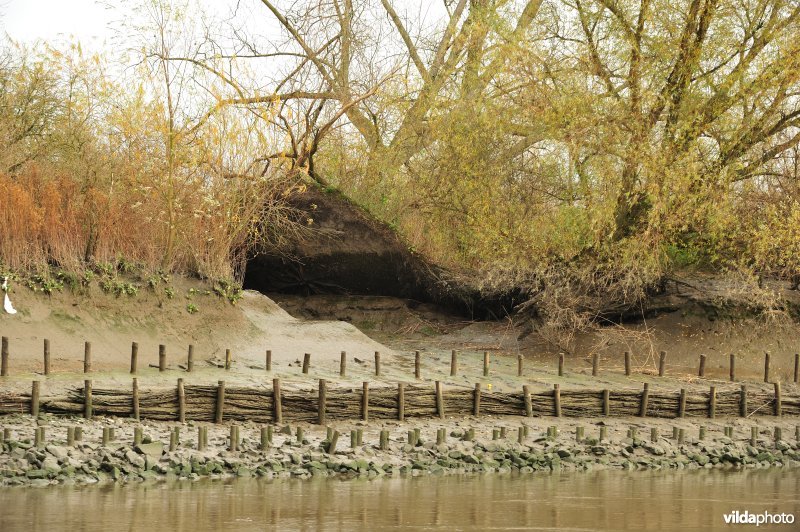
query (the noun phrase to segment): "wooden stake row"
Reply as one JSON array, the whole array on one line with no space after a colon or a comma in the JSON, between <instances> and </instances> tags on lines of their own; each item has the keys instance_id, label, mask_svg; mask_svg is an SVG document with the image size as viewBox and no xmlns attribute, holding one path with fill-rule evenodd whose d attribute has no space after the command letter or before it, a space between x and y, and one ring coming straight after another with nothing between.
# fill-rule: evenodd
<instances>
[{"instance_id":1,"label":"wooden stake row","mask_svg":"<svg viewBox=\"0 0 800 532\"><path fill-rule=\"evenodd\" d=\"M0 376L7 376L9 372L9 341L7 337L2 337L2 354L0 362ZM51 374L51 351L49 339L44 339L43 348L43 372L46 376ZM84 373L92 373L92 342L84 342ZM166 345L160 344L158 356L158 368L161 373L167 370L167 354ZM138 343L132 341L130 373L135 375L138 371ZM458 373L458 351L451 350L450 376L455 377ZM736 381L736 354L729 354L729 378L731 382ZM188 348L186 368L187 372L194 372L194 345L190 344ZM800 383L800 352L794 355L794 369L793 380L796 384ZM666 375L666 351L659 352L658 375L662 377ZM600 372L600 359L598 353L592 353L592 376L598 376ZM624 354L624 369L626 377L632 375L631 354L627 350ZM764 382L770 382L770 369L771 356L767 351L764 362ZM483 358L483 376L487 378L490 374L490 365L489 352L485 350ZM421 379L421 353L415 350L415 379ZM347 353L341 351L339 376L346 377ZM308 375L311 364L311 354L305 352L301 372ZM707 358L705 354L700 354L698 376L705 377L705 371ZM376 376L381 377L381 353L377 351L374 354ZM561 352L558 357L558 376L564 376L565 356ZM226 349L225 358L225 369L230 371L233 361L231 349ZM523 376L524 357L520 353L517 357L517 376ZM272 371L272 350L266 350L265 371Z\"/></svg>"},{"instance_id":2,"label":"wooden stake row","mask_svg":"<svg viewBox=\"0 0 800 532\"><path fill-rule=\"evenodd\" d=\"M241 450L242 439L239 424L230 424L226 448L233 453ZM339 433L328 426L326 437L322 444L324 451L329 454L335 454ZM66 433L66 445L72 447L83 441L82 426L68 426ZM261 427L259 449L266 452L273 444L273 427L270 425ZM200 425L197 430L196 449L204 452L208 446L208 426ZM169 431L169 452L175 452L181 443L181 428L176 426ZM44 448L47 443L46 427L40 426L34 429L34 448ZM107 446L116 440L115 427L102 427L101 446ZM362 427L350 431L351 449L364 445ZM420 427L408 431L407 442L414 447L422 443ZM379 433L378 449L389 450L390 430L382 429ZM132 446L141 446L145 437L142 427L134 427ZM508 438L508 427L492 428L492 440L499 440ZM685 443L685 429L673 426L672 438L680 444ZM529 435L529 427L523 424L517 428L517 442L522 444ZM436 432L436 445L447 444L448 437L446 428L438 428ZM576 443L584 443L586 439L584 426L576 426L574 431ZM757 446L759 438L759 428L751 426L749 442L751 446ZM783 439L782 427L776 426L772 432L772 439L776 444ZM12 441L10 429L6 428L0 433L0 444ZM558 438L559 432L557 426L549 426L547 430L547 438L552 440ZM708 428L701 425L698 429L697 441L704 441L708 436ZM475 437L475 428L470 428L460 438L465 441L473 441ZM650 442L656 442L662 437L657 428L653 427L650 430ZM731 439L735 438L733 426L723 426L723 436ZM302 427L297 427L295 438L300 443L307 443ZM639 435L636 427L630 427L625 435L629 439L637 439ZM607 426L600 426L598 442L607 440ZM800 426L795 426L795 440L800 442ZM291 427L286 426L280 431L285 434L291 436Z\"/></svg>"},{"instance_id":3,"label":"wooden stake row","mask_svg":"<svg viewBox=\"0 0 800 532\"><path fill-rule=\"evenodd\" d=\"M327 421L327 380L319 379L317 422L324 425ZM224 420L225 396L225 381L219 380L217 387L217 394L214 411L214 421L221 424ZM186 396L184 379L180 378L176 384L178 421L186 422ZM282 422L281 380L277 378L273 380L273 416L277 423ZM84 406L84 417L91 420L93 413L92 380L85 380L83 394ZM33 380L31 389L29 414L38 416L40 409L40 381ZM360 416L363 421L369 421L369 382L362 383L362 392L360 404ZM435 386L436 415L440 418L445 417L444 388L440 381L436 381ZM140 420L138 379L132 378L132 418ZM405 383L398 383L397 392L398 420L403 421L405 416ZM780 383L774 383L773 416L782 417L782 392ZM649 391L649 383L644 383L640 398L639 417L648 417ZM475 383L473 395L472 413L477 416L481 414L482 389L480 383ZM553 384L553 412L556 417L562 417L560 384ZM716 386L710 386L707 417L711 419L716 418L716 405L717 401ZM534 416L529 386L523 385L523 400L526 417ZM740 396L740 416L745 417L749 415L746 385L741 385ZM685 418L687 393L685 389L680 389L677 418ZM608 416L610 412L610 390L606 389L602 391L602 414Z\"/></svg>"}]
</instances>

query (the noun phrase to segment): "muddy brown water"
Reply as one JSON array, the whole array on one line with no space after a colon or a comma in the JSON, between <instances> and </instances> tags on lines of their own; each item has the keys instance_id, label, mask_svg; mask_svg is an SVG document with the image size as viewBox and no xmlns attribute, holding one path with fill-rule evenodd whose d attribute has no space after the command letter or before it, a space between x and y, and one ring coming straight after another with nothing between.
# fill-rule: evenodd
<instances>
[{"instance_id":1,"label":"muddy brown water","mask_svg":"<svg viewBox=\"0 0 800 532\"><path fill-rule=\"evenodd\" d=\"M727 530L723 515L734 510L791 514L800 522L800 473L796 470L771 470L734 471L634 472L605 471L581 473L518 476L506 475L427 477L365 481L267 481L248 479L147 484L0 489L0 530L68 530L72 531L155 530L391 530L395 529L494 530L524 529L529 530L569 529L574 530ZM798 530L798 524L761 526L757 529Z\"/></svg>"}]
</instances>

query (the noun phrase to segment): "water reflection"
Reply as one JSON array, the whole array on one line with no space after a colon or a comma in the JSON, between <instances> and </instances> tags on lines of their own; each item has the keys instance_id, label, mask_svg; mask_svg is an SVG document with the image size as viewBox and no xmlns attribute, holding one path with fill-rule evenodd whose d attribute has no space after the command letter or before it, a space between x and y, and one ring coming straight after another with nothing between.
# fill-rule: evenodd
<instances>
[{"instance_id":1,"label":"water reflection","mask_svg":"<svg viewBox=\"0 0 800 532\"><path fill-rule=\"evenodd\" d=\"M39 489L0 489L0 530L252 530L365 530L445 528L449 530L530 529L614 530L671 529L704 530L725 528L722 515L733 510L791 512L800 520L800 476L795 470L728 472L711 471L685 472L609 472L514 476L496 475L401 479L381 479L374 481L265 481L253 480L184 482L121 486L54 487Z\"/></svg>"}]
</instances>

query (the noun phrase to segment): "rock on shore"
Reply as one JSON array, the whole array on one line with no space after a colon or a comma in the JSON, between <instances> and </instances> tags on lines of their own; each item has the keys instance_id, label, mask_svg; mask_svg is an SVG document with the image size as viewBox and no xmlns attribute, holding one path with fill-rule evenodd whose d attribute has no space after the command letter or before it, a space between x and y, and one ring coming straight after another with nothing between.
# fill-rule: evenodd
<instances>
[{"instance_id":1,"label":"rock on shore","mask_svg":"<svg viewBox=\"0 0 800 532\"><path fill-rule=\"evenodd\" d=\"M701 441L690 439L682 444L662 436L654 442L620 434L603 441L588 436L579 442L566 429L553 440L535 430L520 444L515 438L463 440L466 429L450 426L445 443L436 445L435 435L424 429L421 439L412 446L402 431L394 430L386 451L379 450L377 438L351 449L343 434L335 453L325 453L325 434L315 434L311 425L299 442L295 433L285 434L276 430L269 448L261 451L258 437L260 428L255 425L241 425L242 440L237 451L227 450L225 426L211 434L206 451L197 451L191 427L184 427L182 443L172 451L164 444L175 424L152 423L144 427L144 437L140 445L118 441L103 445L88 438L69 447L51 437L50 442L37 447L30 439L18 437L24 431L15 430L9 439L0 445L0 486L112 482L129 482L209 477L252 476L269 478L310 477L366 478L464 473L510 473L527 474L560 470L582 471L596 469L665 469L797 467L800 463L800 443L760 438L755 447L743 438L709 437ZM100 429L111 421L85 422L85 433L95 439ZM51 433L65 428L71 421L60 419L47 425ZM121 434L134 425L128 422L119 422Z\"/></svg>"}]
</instances>

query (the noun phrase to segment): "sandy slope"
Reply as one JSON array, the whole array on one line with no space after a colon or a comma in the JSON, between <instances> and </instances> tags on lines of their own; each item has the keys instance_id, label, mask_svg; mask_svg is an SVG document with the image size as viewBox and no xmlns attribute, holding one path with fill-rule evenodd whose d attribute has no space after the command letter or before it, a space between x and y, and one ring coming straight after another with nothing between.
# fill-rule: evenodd
<instances>
[{"instance_id":1,"label":"sandy slope","mask_svg":"<svg viewBox=\"0 0 800 532\"><path fill-rule=\"evenodd\" d=\"M188 344L195 344L195 361L223 360L227 349L231 349L237 366L264 366L266 349L272 349L274 366L284 366L302 359L304 352L312 353L314 363L338 361L341 350L365 359L377 350L392 356L389 349L366 336L351 324L339 321L310 322L292 317L266 296L254 291L245 291L241 300L234 306L216 295L188 294L190 289L202 289L199 283L181 279L174 281L176 295L171 299L160 292L142 288L134 297L107 295L94 286L86 294L76 295L67 290L48 296L32 293L28 288L18 287L10 296L19 313L15 315L0 314L0 333L10 339L12 373L42 371L43 338L50 340L53 371L82 371L84 340L92 343L93 368L97 371L125 371L129 366L132 341L139 342L139 368L158 363L158 344L166 344L170 366L184 363ZM198 307L198 313L190 314L185 308L190 301Z\"/></svg>"}]
</instances>

